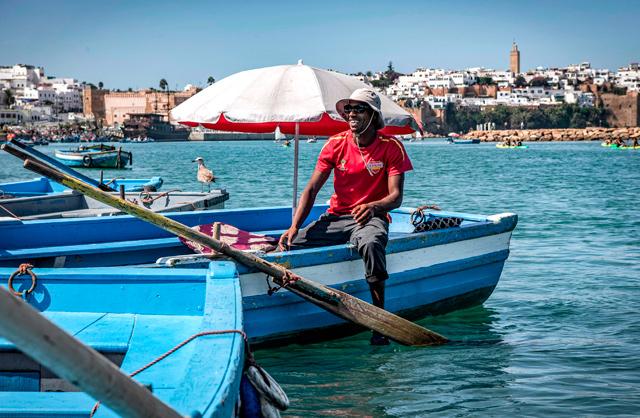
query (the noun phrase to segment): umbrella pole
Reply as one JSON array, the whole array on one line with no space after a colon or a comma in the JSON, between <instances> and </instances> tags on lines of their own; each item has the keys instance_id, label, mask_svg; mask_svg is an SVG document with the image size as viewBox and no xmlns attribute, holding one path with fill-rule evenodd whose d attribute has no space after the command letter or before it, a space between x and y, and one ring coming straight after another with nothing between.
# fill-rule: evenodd
<instances>
[{"instance_id":1,"label":"umbrella pole","mask_svg":"<svg viewBox=\"0 0 640 418\"><path fill-rule=\"evenodd\" d=\"M300 123L296 122L295 127L294 150L294 161L293 184L293 192L292 215L292 220L295 215L296 210L297 206L297 197L298 175L298 167L299 145L299 124Z\"/></svg>"}]
</instances>

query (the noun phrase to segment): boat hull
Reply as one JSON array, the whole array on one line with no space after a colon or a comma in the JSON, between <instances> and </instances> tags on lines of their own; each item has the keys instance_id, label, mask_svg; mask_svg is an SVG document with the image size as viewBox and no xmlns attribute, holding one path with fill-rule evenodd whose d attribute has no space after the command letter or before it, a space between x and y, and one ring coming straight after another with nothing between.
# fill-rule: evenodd
<instances>
[{"instance_id":1,"label":"boat hull","mask_svg":"<svg viewBox=\"0 0 640 418\"><path fill-rule=\"evenodd\" d=\"M404 251L394 248L387 255L389 278L386 283L386 309L411 320L418 320L431 315L438 315L481 304L489 297L496 286L509 253L508 249L511 231L494 236L465 240L437 246ZM264 276L258 273L240 275L247 332L253 344L264 345L278 345L290 342L315 341L351 334L362 330L289 292L278 292L270 296ZM371 301L368 285L364 279L363 262L358 258L335 263L321 264L296 268L294 263L291 267L295 273L346 292L367 301Z\"/></svg>"},{"instance_id":2,"label":"boat hull","mask_svg":"<svg viewBox=\"0 0 640 418\"><path fill-rule=\"evenodd\" d=\"M66 166L71 167L100 168L123 168L132 162L131 153L123 151L80 152L72 152L59 150L55 150L55 157Z\"/></svg>"}]
</instances>

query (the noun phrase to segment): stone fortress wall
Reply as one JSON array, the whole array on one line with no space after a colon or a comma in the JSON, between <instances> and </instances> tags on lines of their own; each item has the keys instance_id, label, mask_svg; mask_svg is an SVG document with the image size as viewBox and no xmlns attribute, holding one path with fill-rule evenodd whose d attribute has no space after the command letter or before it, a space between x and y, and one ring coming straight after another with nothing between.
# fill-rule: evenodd
<instances>
[{"instance_id":1,"label":"stone fortress wall","mask_svg":"<svg viewBox=\"0 0 640 418\"><path fill-rule=\"evenodd\" d=\"M532 141L599 141L620 139L625 140L640 138L640 127L614 128L604 128L592 127L594 128L576 129L542 129L520 130L501 130L479 131L471 131L461 137L467 139L479 139L483 142L502 142L508 139L525 142Z\"/></svg>"}]
</instances>

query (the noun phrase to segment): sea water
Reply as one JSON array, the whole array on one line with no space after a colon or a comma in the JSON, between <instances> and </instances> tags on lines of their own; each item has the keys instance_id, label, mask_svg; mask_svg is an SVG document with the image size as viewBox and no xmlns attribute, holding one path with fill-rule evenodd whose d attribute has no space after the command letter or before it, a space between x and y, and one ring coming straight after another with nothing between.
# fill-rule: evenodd
<instances>
[{"instance_id":1,"label":"sea water","mask_svg":"<svg viewBox=\"0 0 640 418\"><path fill-rule=\"evenodd\" d=\"M445 210L487 214L515 211L520 217L511 242L511 252L496 290L483 306L423 320L421 324L454 340L451 344L433 348L375 347L368 346L368 333L313 345L294 345L256 352L257 360L283 385L292 402L285 415L298 416L640 416L640 150L611 150L594 143L531 143L529 149L496 149L493 144L451 145L440 140L404 144L415 168L406 177L404 206L438 203ZM132 169L105 171L104 178L163 176L164 189L201 190L193 160L200 155L219 178L214 187L225 187L230 194L226 208L288 205L292 202L293 148L265 141L251 142L162 143L122 144L135 155ZM32 178L36 175L22 169L20 160L0 152L0 182ZM300 143L300 190L304 187L324 141L313 144ZM322 203L329 198L332 186L328 183L317 198ZM70 144L37 148L49 154ZM98 178L99 170L82 170Z\"/></svg>"}]
</instances>

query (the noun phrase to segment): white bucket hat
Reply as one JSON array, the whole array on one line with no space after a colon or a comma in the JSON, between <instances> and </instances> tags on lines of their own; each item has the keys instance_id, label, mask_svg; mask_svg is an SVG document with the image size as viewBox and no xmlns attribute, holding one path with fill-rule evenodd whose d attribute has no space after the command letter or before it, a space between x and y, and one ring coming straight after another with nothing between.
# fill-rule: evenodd
<instances>
[{"instance_id":1,"label":"white bucket hat","mask_svg":"<svg viewBox=\"0 0 640 418\"><path fill-rule=\"evenodd\" d=\"M357 101L368 105L372 110L378 114L376 126L376 130L382 129L385 125L381 110L381 100L377 93L371 89L367 88L360 88L353 92L348 99L341 99L336 104L336 109L337 111L343 119L347 120L348 117L343 108L351 101Z\"/></svg>"}]
</instances>

